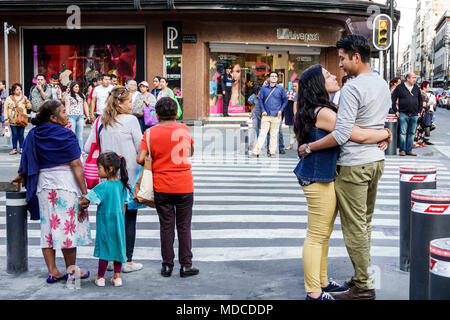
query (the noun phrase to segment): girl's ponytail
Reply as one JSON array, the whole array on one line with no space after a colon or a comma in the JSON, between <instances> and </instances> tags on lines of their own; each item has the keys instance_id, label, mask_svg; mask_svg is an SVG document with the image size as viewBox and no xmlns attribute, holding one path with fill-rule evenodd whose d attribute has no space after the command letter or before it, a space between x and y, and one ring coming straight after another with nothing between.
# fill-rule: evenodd
<instances>
[{"instance_id":1,"label":"girl's ponytail","mask_svg":"<svg viewBox=\"0 0 450 320\"><path fill-rule=\"evenodd\" d=\"M122 155L120 158L120 179L124 187L124 189L127 188L130 192L131 190L131 189L128 183L128 174L126 162L125 158Z\"/></svg>"}]
</instances>

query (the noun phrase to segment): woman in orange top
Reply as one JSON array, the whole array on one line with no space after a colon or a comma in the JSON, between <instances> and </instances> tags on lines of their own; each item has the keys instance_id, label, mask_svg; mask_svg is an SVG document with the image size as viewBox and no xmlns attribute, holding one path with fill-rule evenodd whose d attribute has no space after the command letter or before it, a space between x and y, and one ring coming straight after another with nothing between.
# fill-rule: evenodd
<instances>
[{"instance_id":1,"label":"woman in orange top","mask_svg":"<svg viewBox=\"0 0 450 320\"><path fill-rule=\"evenodd\" d=\"M175 219L176 223L179 245L179 261L181 266L180 277L194 276L200 272L197 268L192 267L192 249L191 227L194 187L190 161L188 157L192 156L194 151L193 144L189 129L186 125L176 122L177 106L174 100L168 97L162 97L155 105L156 112L159 124L147 129L142 139L140 150L136 160L140 164L144 164L145 158L149 153L147 145L147 135L150 134L150 154L152 158L152 165L155 206L160 220L160 229L162 261L161 276L170 277L174 266L174 251L173 246L175 235Z\"/></svg>"}]
</instances>

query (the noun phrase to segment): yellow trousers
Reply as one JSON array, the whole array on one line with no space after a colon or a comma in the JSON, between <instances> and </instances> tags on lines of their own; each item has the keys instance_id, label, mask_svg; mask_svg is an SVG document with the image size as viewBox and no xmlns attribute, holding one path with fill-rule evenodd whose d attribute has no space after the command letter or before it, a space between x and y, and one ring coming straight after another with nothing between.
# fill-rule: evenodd
<instances>
[{"instance_id":1,"label":"yellow trousers","mask_svg":"<svg viewBox=\"0 0 450 320\"><path fill-rule=\"evenodd\" d=\"M307 293L312 292L321 292L321 283L328 283L327 268L327 263L329 243L329 239L332 232L337 212L337 205L334 182L330 182L324 183L320 182L316 182L310 185L302 187L307 201L308 209L308 221L307 234L303 249L303 259L305 290Z\"/></svg>"}]
</instances>

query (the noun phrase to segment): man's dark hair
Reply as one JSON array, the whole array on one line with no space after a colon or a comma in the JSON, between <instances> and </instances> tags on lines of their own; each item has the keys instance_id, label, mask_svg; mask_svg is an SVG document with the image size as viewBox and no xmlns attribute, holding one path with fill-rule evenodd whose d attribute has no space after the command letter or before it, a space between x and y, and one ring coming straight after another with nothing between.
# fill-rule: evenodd
<instances>
[{"instance_id":1,"label":"man's dark hair","mask_svg":"<svg viewBox=\"0 0 450 320\"><path fill-rule=\"evenodd\" d=\"M274 71L270 71L268 74L268 78L269 77L273 74L276 74L278 78L278 72Z\"/></svg>"},{"instance_id":2,"label":"man's dark hair","mask_svg":"<svg viewBox=\"0 0 450 320\"><path fill-rule=\"evenodd\" d=\"M107 73L105 73L102 75L102 79L106 77L109 77L111 80L111 74Z\"/></svg>"},{"instance_id":3,"label":"man's dark hair","mask_svg":"<svg viewBox=\"0 0 450 320\"><path fill-rule=\"evenodd\" d=\"M44 78L45 81L45 77L46 78L44 74L40 73L38 73L35 77L37 81L37 79L40 75L41 76Z\"/></svg>"},{"instance_id":4,"label":"man's dark hair","mask_svg":"<svg viewBox=\"0 0 450 320\"><path fill-rule=\"evenodd\" d=\"M370 60L370 45L368 41L364 36L356 34L352 34L343 39L337 41L336 45L337 49L343 49L346 54L348 54L350 59L352 59L355 53L359 54L363 63L368 63Z\"/></svg>"},{"instance_id":5,"label":"man's dark hair","mask_svg":"<svg viewBox=\"0 0 450 320\"><path fill-rule=\"evenodd\" d=\"M53 74L49 77L54 80L58 80L58 75L57 74Z\"/></svg>"},{"instance_id":6,"label":"man's dark hair","mask_svg":"<svg viewBox=\"0 0 450 320\"><path fill-rule=\"evenodd\" d=\"M164 97L157 101L157 102L155 106L155 109L158 116L160 120L175 120L177 116L177 105L174 99L173 99L169 97Z\"/></svg>"}]
</instances>

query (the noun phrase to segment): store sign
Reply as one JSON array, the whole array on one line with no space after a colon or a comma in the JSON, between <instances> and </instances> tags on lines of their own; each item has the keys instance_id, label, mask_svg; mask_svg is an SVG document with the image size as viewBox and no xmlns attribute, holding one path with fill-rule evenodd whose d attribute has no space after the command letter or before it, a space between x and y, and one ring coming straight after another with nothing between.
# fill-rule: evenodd
<instances>
[{"instance_id":1,"label":"store sign","mask_svg":"<svg viewBox=\"0 0 450 320\"><path fill-rule=\"evenodd\" d=\"M164 22L163 26L164 34L163 38L164 44L164 54L182 54L182 22Z\"/></svg>"},{"instance_id":2,"label":"store sign","mask_svg":"<svg viewBox=\"0 0 450 320\"><path fill-rule=\"evenodd\" d=\"M184 34L182 37L182 42L185 43L190 43L194 44L197 43L197 35L195 34Z\"/></svg>"},{"instance_id":3,"label":"store sign","mask_svg":"<svg viewBox=\"0 0 450 320\"><path fill-rule=\"evenodd\" d=\"M277 39L282 40L300 40L305 42L314 41L319 41L320 37L319 33L298 33L287 28L278 28L277 31Z\"/></svg>"}]
</instances>

